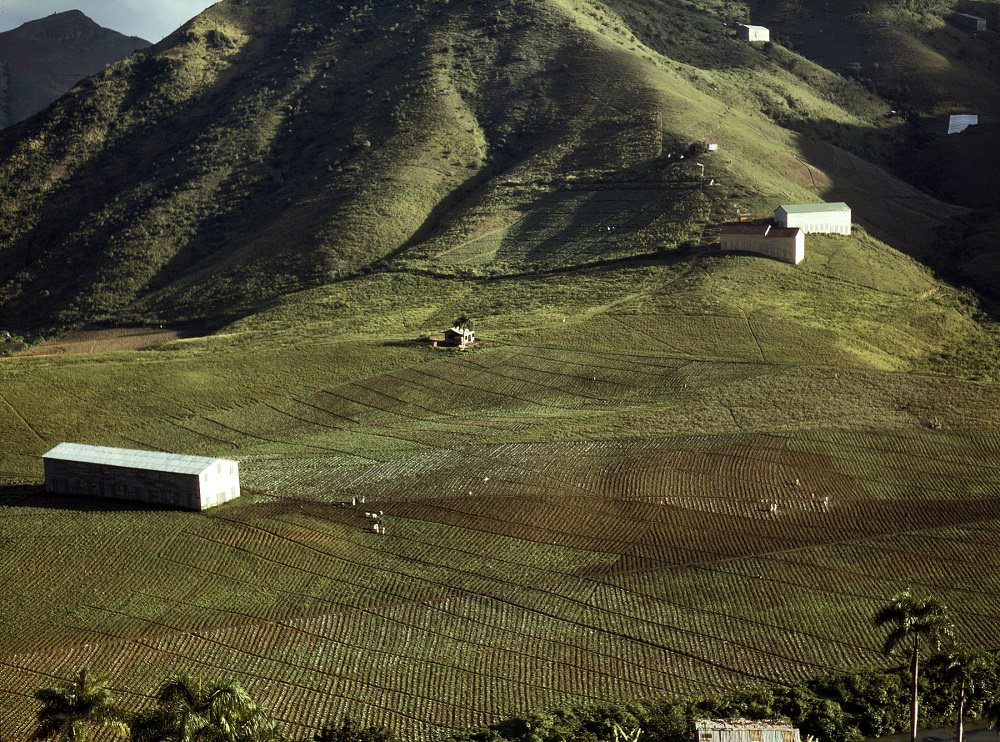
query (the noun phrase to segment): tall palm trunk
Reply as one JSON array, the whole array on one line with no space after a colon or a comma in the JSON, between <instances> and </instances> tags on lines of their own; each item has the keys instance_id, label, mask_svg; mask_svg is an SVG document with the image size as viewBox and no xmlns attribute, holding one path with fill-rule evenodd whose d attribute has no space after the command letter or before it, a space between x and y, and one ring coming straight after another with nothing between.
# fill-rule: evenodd
<instances>
[{"instance_id":1,"label":"tall palm trunk","mask_svg":"<svg viewBox=\"0 0 1000 742\"><path fill-rule=\"evenodd\" d=\"M914 636L911 664L911 709L910 732L911 742L916 742L917 738L918 718L918 684L919 662L918 645L917 638Z\"/></svg>"},{"instance_id":2,"label":"tall palm trunk","mask_svg":"<svg viewBox=\"0 0 1000 742\"><path fill-rule=\"evenodd\" d=\"M956 738L957 742L963 742L964 738L964 708L966 693L966 682L964 678L963 679L960 686L958 702L958 717L956 727Z\"/></svg>"}]
</instances>

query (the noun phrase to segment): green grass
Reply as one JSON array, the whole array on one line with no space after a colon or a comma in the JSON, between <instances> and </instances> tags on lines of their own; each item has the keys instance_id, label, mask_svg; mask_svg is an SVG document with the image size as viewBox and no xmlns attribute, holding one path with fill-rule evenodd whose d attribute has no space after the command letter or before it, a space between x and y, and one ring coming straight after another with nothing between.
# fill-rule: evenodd
<instances>
[{"instance_id":1,"label":"green grass","mask_svg":"<svg viewBox=\"0 0 1000 742\"><path fill-rule=\"evenodd\" d=\"M798 268L751 256L700 255L509 277L437 277L402 272L374 274L295 294L261 315L232 324L216 335L175 341L156 351L3 360L2 451L3 626L0 653L8 667L0 693L8 702L0 726L15 736L31 721L31 689L86 663L107 670L136 706L163 675L177 669L237 676L293 730L316 728L324 719L346 712L423 737L537 707L716 691L759 680L787 681L881 662L865 616L904 582L941 593L963 619L962 632L973 645L987 645L998 618L972 577L996 548L997 385L926 373L938 348L981 348L965 372L986 373L991 356L985 332L922 266L860 232L853 237L813 238L810 256ZM79 503L38 494L41 452L62 439L233 457L242 461L244 500L203 514ZM474 317L482 345L464 353L436 351L420 340L462 312ZM365 533L365 518L344 503L355 496L386 512L387 536ZM782 502L776 521L763 512L768 497Z\"/></svg>"},{"instance_id":2,"label":"green grass","mask_svg":"<svg viewBox=\"0 0 1000 742\"><path fill-rule=\"evenodd\" d=\"M704 5L535 1L490 7L469 1L320 8L313 3L219 4L160 46L88 83L21 132L0 137L2 322L37 333L92 320L196 321L219 332L140 352L0 359L0 700L0 734L22 736L32 719L32 690L87 663L110 674L134 707L171 670L235 676L295 732L345 713L421 738L541 707L706 692L882 663L868 619L874 607L908 584L942 595L971 647L991 646L999 621L987 565L999 546L997 335L971 295L942 281L910 255L933 262L933 229L958 212L862 159L904 130L862 86L816 64L805 42L761 48L738 44L725 22L763 11L722 1ZM239 458L245 499L198 515L41 495L41 453L63 440ZM809 235L800 266L716 251L718 224L747 209L762 217L783 201L838 199L848 192L859 223L851 237ZM482 342L466 353L432 349L425 340L466 313ZM698 160L721 185L708 187L682 147L712 137L722 150ZM386 510L386 537L365 532L364 507Z\"/></svg>"}]
</instances>

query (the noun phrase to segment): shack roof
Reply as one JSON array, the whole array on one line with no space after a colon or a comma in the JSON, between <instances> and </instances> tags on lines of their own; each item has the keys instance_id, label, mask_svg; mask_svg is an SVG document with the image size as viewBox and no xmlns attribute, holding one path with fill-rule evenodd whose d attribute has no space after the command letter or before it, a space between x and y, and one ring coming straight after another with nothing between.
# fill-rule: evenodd
<instances>
[{"instance_id":1,"label":"shack roof","mask_svg":"<svg viewBox=\"0 0 1000 742\"><path fill-rule=\"evenodd\" d=\"M751 720L740 718L732 718L730 719L702 719L693 721L696 731L725 730L791 730L795 728L792 724L771 720Z\"/></svg>"},{"instance_id":2,"label":"shack roof","mask_svg":"<svg viewBox=\"0 0 1000 742\"><path fill-rule=\"evenodd\" d=\"M835 212L850 211L850 207L845 202L823 202L825 203L807 204L785 204L778 207L784 210L786 214L795 214L825 212Z\"/></svg>"},{"instance_id":3,"label":"shack roof","mask_svg":"<svg viewBox=\"0 0 1000 742\"><path fill-rule=\"evenodd\" d=\"M65 442L59 444L44 454L42 458L118 467L195 475L199 475L214 464L234 464L238 462L229 460L181 454L98 446Z\"/></svg>"},{"instance_id":4,"label":"shack roof","mask_svg":"<svg viewBox=\"0 0 1000 742\"><path fill-rule=\"evenodd\" d=\"M955 16L974 20L977 21L985 21L985 18L980 17L972 14L959 12L954 14Z\"/></svg>"},{"instance_id":5,"label":"shack roof","mask_svg":"<svg viewBox=\"0 0 1000 742\"><path fill-rule=\"evenodd\" d=\"M765 236L768 232L771 225L764 223L753 223L744 222L740 223L726 223L721 226L721 234L735 234L756 235Z\"/></svg>"},{"instance_id":6,"label":"shack roof","mask_svg":"<svg viewBox=\"0 0 1000 742\"><path fill-rule=\"evenodd\" d=\"M772 227L767 236L770 237L786 238L795 237L802 231L799 227L788 228Z\"/></svg>"},{"instance_id":7,"label":"shack roof","mask_svg":"<svg viewBox=\"0 0 1000 742\"><path fill-rule=\"evenodd\" d=\"M948 135L953 134L960 133L970 126L978 125L979 121L979 114L957 114L949 116L948 129Z\"/></svg>"},{"instance_id":8,"label":"shack roof","mask_svg":"<svg viewBox=\"0 0 1000 742\"><path fill-rule=\"evenodd\" d=\"M749 29L760 31L765 31L769 29L764 26L759 25L747 24L742 24L741 22L740 26Z\"/></svg>"}]
</instances>

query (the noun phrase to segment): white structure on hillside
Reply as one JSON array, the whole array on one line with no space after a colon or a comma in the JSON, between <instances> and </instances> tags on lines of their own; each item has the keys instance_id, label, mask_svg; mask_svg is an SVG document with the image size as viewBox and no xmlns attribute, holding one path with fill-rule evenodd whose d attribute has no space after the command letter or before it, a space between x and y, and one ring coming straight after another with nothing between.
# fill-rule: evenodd
<instances>
[{"instance_id":1,"label":"white structure on hillside","mask_svg":"<svg viewBox=\"0 0 1000 742\"><path fill-rule=\"evenodd\" d=\"M240 496L238 461L187 455L69 443L61 443L43 455L46 491L51 493L111 498L200 510L216 506Z\"/></svg>"},{"instance_id":2,"label":"white structure on hillside","mask_svg":"<svg viewBox=\"0 0 1000 742\"><path fill-rule=\"evenodd\" d=\"M839 202L831 203L805 204L789 204L779 206L774 213L774 221L779 227L788 228L798 227L806 233L831 233L847 235L851 234L851 208L845 203Z\"/></svg>"},{"instance_id":3,"label":"white structure on hillside","mask_svg":"<svg viewBox=\"0 0 1000 742\"><path fill-rule=\"evenodd\" d=\"M746 24L739 24L738 35L740 39L751 42L758 41L768 42L770 39L769 29L763 26Z\"/></svg>"},{"instance_id":4,"label":"white structure on hillside","mask_svg":"<svg viewBox=\"0 0 1000 742\"><path fill-rule=\"evenodd\" d=\"M953 16L953 22L961 29L972 33L985 31L987 27L987 20L981 17L966 13L955 13Z\"/></svg>"},{"instance_id":5,"label":"white structure on hillside","mask_svg":"<svg viewBox=\"0 0 1000 742\"><path fill-rule=\"evenodd\" d=\"M694 725L694 733L693 742L801 742L800 731L789 724L773 721L759 721L738 718L719 720L695 720Z\"/></svg>"},{"instance_id":6,"label":"white structure on hillside","mask_svg":"<svg viewBox=\"0 0 1000 742\"><path fill-rule=\"evenodd\" d=\"M444 344L451 346L463 348L474 343L475 343L475 334L473 329L466 325L456 325L446 330L444 337Z\"/></svg>"},{"instance_id":7,"label":"white structure on hillside","mask_svg":"<svg viewBox=\"0 0 1000 742\"><path fill-rule=\"evenodd\" d=\"M803 231L798 228L787 228L775 227L769 224L751 223L742 222L721 225L720 247L724 251L746 251L764 255L785 262L798 265L804 258L804 245L805 239Z\"/></svg>"},{"instance_id":8,"label":"white structure on hillside","mask_svg":"<svg viewBox=\"0 0 1000 742\"><path fill-rule=\"evenodd\" d=\"M960 133L964 131L971 126L979 125L979 118L977 114L960 114L949 116L948 129L947 133L950 135Z\"/></svg>"}]
</instances>

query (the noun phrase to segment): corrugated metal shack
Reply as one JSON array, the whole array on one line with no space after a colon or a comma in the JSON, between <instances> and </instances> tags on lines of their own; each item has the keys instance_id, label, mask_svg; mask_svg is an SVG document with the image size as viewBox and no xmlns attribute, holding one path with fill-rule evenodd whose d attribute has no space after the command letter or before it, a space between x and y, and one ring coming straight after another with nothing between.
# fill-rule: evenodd
<instances>
[{"instance_id":1,"label":"corrugated metal shack","mask_svg":"<svg viewBox=\"0 0 1000 742\"><path fill-rule=\"evenodd\" d=\"M99 497L142 502L200 511L240 497L238 461L188 455L68 443L61 443L43 455L46 491L51 493Z\"/></svg>"},{"instance_id":2,"label":"corrugated metal shack","mask_svg":"<svg viewBox=\"0 0 1000 742\"><path fill-rule=\"evenodd\" d=\"M742 719L727 719L723 720L708 719L694 721L694 742L801 742L799 730L789 724L773 721L758 721Z\"/></svg>"}]
</instances>

